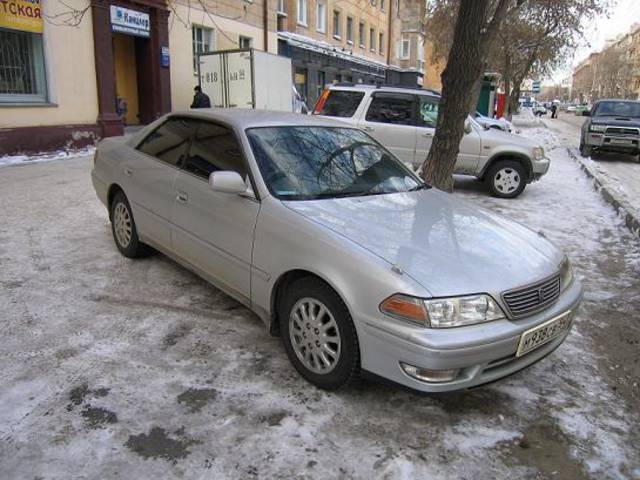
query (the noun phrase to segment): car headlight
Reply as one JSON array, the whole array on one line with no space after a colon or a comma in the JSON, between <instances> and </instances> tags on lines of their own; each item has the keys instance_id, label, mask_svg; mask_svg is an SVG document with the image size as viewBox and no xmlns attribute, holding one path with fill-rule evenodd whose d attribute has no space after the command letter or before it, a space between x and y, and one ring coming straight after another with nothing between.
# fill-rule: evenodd
<instances>
[{"instance_id":1,"label":"car headlight","mask_svg":"<svg viewBox=\"0 0 640 480\"><path fill-rule=\"evenodd\" d=\"M380 311L388 315L432 328L445 328L476 324L506 318L500 307L489 295L483 294L457 297L434 299L422 299L400 294L396 294L383 301L380 305Z\"/></svg>"},{"instance_id":2,"label":"car headlight","mask_svg":"<svg viewBox=\"0 0 640 480\"><path fill-rule=\"evenodd\" d=\"M606 127L605 125L591 124L589 128L590 128L590 131L595 132L601 132L599 133L605 132Z\"/></svg>"},{"instance_id":3,"label":"car headlight","mask_svg":"<svg viewBox=\"0 0 640 480\"><path fill-rule=\"evenodd\" d=\"M560 283L561 291L564 291L572 283L573 279L573 272L571 264L568 258L569 257L565 257L562 262L560 266Z\"/></svg>"},{"instance_id":4,"label":"car headlight","mask_svg":"<svg viewBox=\"0 0 640 480\"><path fill-rule=\"evenodd\" d=\"M533 150L534 159L537 160L544 158L544 149L541 147L535 147Z\"/></svg>"}]
</instances>

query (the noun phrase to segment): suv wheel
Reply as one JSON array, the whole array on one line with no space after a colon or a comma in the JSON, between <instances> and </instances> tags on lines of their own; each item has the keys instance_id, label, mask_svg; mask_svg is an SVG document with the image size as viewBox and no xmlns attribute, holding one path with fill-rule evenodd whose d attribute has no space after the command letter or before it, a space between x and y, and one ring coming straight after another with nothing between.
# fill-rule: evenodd
<instances>
[{"instance_id":1,"label":"suv wheel","mask_svg":"<svg viewBox=\"0 0 640 480\"><path fill-rule=\"evenodd\" d=\"M488 181L490 190L493 195L502 198L514 198L521 194L526 185L527 174L525 169L520 162L513 160L503 160L495 163L490 167L486 177Z\"/></svg>"},{"instance_id":2,"label":"suv wheel","mask_svg":"<svg viewBox=\"0 0 640 480\"><path fill-rule=\"evenodd\" d=\"M360 368L359 347L355 328L347 307L331 287L319 279L312 277L305 277L290 285L279 303L278 314L284 347L290 360L296 369L306 380L320 388L328 390L334 390L344 386L356 377Z\"/></svg>"},{"instance_id":3,"label":"suv wheel","mask_svg":"<svg viewBox=\"0 0 640 480\"><path fill-rule=\"evenodd\" d=\"M587 145L582 141L581 140L579 147L580 153L582 157L590 157L592 154L593 150L591 146Z\"/></svg>"},{"instance_id":4,"label":"suv wheel","mask_svg":"<svg viewBox=\"0 0 640 480\"><path fill-rule=\"evenodd\" d=\"M136 258L146 256L152 252L151 248L139 241L136 227L131 209L125 194L120 190L114 197L111 204L110 212L110 216L114 241L121 254L129 258Z\"/></svg>"}]
</instances>

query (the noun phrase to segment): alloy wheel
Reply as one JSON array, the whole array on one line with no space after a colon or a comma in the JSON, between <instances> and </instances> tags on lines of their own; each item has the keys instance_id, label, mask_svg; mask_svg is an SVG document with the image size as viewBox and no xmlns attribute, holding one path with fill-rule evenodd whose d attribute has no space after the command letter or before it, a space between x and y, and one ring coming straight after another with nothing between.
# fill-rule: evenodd
<instances>
[{"instance_id":1,"label":"alloy wheel","mask_svg":"<svg viewBox=\"0 0 640 480\"><path fill-rule=\"evenodd\" d=\"M289 333L291 344L297 357L307 369L317 374L327 374L335 368L339 360L341 351L341 341L337 323L329 309L321 302L316 299L307 297L297 301L292 308L289 317Z\"/></svg>"},{"instance_id":2,"label":"alloy wheel","mask_svg":"<svg viewBox=\"0 0 640 480\"><path fill-rule=\"evenodd\" d=\"M511 193L519 187L521 180L519 173L514 169L509 167L505 167L497 171L493 178L494 186L500 193L507 194Z\"/></svg>"},{"instance_id":3,"label":"alloy wheel","mask_svg":"<svg viewBox=\"0 0 640 480\"><path fill-rule=\"evenodd\" d=\"M132 234L132 223L130 214L126 206L122 203L118 203L114 210L113 219L115 235L118 242L122 248L127 248L131 242Z\"/></svg>"}]
</instances>

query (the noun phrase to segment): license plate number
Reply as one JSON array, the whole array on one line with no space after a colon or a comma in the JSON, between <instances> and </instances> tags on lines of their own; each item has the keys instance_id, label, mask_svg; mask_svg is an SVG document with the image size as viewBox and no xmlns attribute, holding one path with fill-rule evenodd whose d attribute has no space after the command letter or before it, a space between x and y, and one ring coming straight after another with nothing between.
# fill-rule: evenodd
<instances>
[{"instance_id":1,"label":"license plate number","mask_svg":"<svg viewBox=\"0 0 640 480\"><path fill-rule=\"evenodd\" d=\"M571 321L571 311L567 312L544 323L531 329L526 331L521 335L516 354L517 358L547 343L570 329Z\"/></svg>"},{"instance_id":2,"label":"license plate number","mask_svg":"<svg viewBox=\"0 0 640 480\"><path fill-rule=\"evenodd\" d=\"M627 145L629 145L633 143L631 140L621 139L611 139L610 142L614 144Z\"/></svg>"}]
</instances>

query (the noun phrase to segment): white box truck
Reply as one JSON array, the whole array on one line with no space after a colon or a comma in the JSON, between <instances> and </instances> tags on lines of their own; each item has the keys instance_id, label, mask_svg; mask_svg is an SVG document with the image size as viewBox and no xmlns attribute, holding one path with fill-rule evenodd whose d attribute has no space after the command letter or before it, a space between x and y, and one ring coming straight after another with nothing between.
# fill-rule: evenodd
<instances>
[{"instance_id":1,"label":"white box truck","mask_svg":"<svg viewBox=\"0 0 640 480\"><path fill-rule=\"evenodd\" d=\"M242 49L199 53L199 78L202 91L210 97L212 107L227 108L246 108L263 109L293 112L293 97L292 66L290 58L252 49Z\"/></svg>"}]
</instances>

